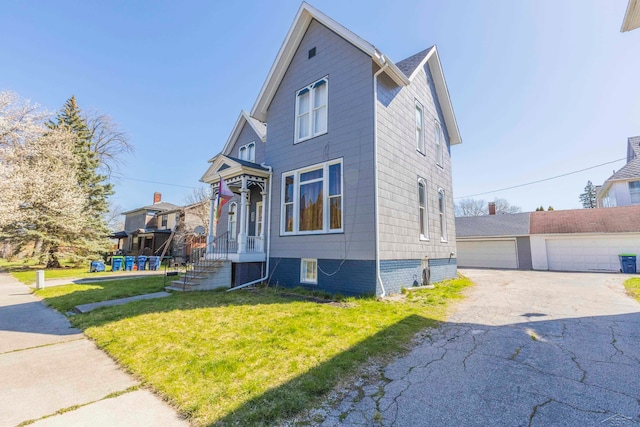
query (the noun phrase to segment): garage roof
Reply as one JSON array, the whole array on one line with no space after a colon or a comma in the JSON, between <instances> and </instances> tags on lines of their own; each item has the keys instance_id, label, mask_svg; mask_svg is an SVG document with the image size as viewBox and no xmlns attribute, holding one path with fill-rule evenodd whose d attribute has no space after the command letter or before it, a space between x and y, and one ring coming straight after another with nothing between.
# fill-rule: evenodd
<instances>
[{"instance_id":1,"label":"garage roof","mask_svg":"<svg viewBox=\"0 0 640 427\"><path fill-rule=\"evenodd\" d=\"M459 217L455 218L456 228L456 238L471 237L493 237L516 236L523 236L529 234L529 212L525 213L488 215L472 217Z\"/></svg>"},{"instance_id":2,"label":"garage roof","mask_svg":"<svg viewBox=\"0 0 640 427\"><path fill-rule=\"evenodd\" d=\"M626 206L622 207L547 211L531 212L530 229L531 234L585 233L640 232L640 206Z\"/></svg>"}]
</instances>

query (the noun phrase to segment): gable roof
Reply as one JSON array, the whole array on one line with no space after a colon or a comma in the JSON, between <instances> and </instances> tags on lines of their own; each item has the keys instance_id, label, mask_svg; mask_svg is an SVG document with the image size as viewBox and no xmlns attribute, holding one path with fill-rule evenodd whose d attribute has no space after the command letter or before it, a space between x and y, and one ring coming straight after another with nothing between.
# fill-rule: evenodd
<instances>
[{"instance_id":1,"label":"gable roof","mask_svg":"<svg viewBox=\"0 0 640 427\"><path fill-rule=\"evenodd\" d=\"M435 46L421 52L425 55L418 61L416 57L421 54L413 55L397 65L390 60L372 44L363 39L312 6L303 1L270 70L266 80L251 111L251 116L259 120L266 121L267 110L273 98L306 31L312 20L317 21L334 32L369 56L379 67L388 66L385 71L394 82L400 86L408 86L415 72L406 73L413 63L416 67L422 65L433 56L433 60L429 63L445 120L450 139L451 145L460 143L461 139L438 55ZM403 63L404 70L398 66Z\"/></svg>"},{"instance_id":2,"label":"gable roof","mask_svg":"<svg viewBox=\"0 0 640 427\"><path fill-rule=\"evenodd\" d=\"M220 175L224 178L242 173L251 173L257 176L267 177L269 172L268 168L256 163L250 162L221 154L220 154L208 161L211 165L199 181L210 184L220 181L219 180Z\"/></svg>"},{"instance_id":3,"label":"gable roof","mask_svg":"<svg viewBox=\"0 0 640 427\"><path fill-rule=\"evenodd\" d=\"M494 237L517 236L529 235L530 217L530 212L525 213L505 214L465 217L455 217L456 235L457 238L472 237Z\"/></svg>"},{"instance_id":4,"label":"gable roof","mask_svg":"<svg viewBox=\"0 0 640 427\"><path fill-rule=\"evenodd\" d=\"M623 207L601 208L531 212L530 225L530 233L533 234L596 233L640 232L640 206L625 206Z\"/></svg>"},{"instance_id":5,"label":"gable roof","mask_svg":"<svg viewBox=\"0 0 640 427\"><path fill-rule=\"evenodd\" d=\"M429 48L415 54L397 63L397 65L411 81L415 78L424 67L428 63L432 76L438 100L443 114L451 145L455 145L462 142L457 122L449 94L436 45L434 45Z\"/></svg>"},{"instance_id":6,"label":"gable roof","mask_svg":"<svg viewBox=\"0 0 640 427\"><path fill-rule=\"evenodd\" d=\"M124 212L120 213L123 215L143 210L151 210L161 212L173 210L180 208L180 206L165 202L158 203L141 207Z\"/></svg>"},{"instance_id":7,"label":"gable roof","mask_svg":"<svg viewBox=\"0 0 640 427\"><path fill-rule=\"evenodd\" d=\"M223 154L229 154L241 132L245 124L248 124L258 136L262 142L266 142L266 124L250 116L248 112L242 110L235 124L231 133L228 138L222 151Z\"/></svg>"},{"instance_id":8,"label":"gable roof","mask_svg":"<svg viewBox=\"0 0 640 427\"><path fill-rule=\"evenodd\" d=\"M640 136L628 137L627 158L627 163L606 180L597 192L597 197L601 197L607 192L613 181L617 181L640 180Z\"/></svg>"}]
</instances>

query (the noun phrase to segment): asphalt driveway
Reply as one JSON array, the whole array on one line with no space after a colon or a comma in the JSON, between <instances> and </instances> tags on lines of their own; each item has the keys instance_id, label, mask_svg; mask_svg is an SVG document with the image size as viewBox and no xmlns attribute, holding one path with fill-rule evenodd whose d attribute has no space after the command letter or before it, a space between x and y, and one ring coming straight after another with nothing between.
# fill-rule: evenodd
<instances>
[{"instance_id":1,"label":"asphalt driveway","mask_svg":"<svg viewBox=\"0 0 640 427\"><path fill-rule=\"evenodd\" d=\"M628 276L617 274L566 273L481 270L460 270L477 284L442 327L426 332L423 342L406 356L385 367L381 380L353 390L335 406L319 410L316 415L325 419L322 425L448 426L640 426L640 304L625 294L622 283Z\"/></svg>"}]
</instances>

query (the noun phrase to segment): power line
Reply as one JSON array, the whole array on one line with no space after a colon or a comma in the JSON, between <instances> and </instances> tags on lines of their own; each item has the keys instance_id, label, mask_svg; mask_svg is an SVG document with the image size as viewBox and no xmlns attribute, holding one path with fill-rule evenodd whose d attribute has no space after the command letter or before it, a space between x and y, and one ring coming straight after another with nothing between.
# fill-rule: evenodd
<instances>
[{"instance_id":1,"label":"power line","mask_svg":"<svg viewBox=\"0 0 640 427\"><path fill-rule=\"evenodd\" d=\"M120 179L149 183L161 185L178 187L192 189L197 189L198 187L180 185L176 184L166 183L148 180L139 179L131 178L120 175L112 174L113 177Z\"/></svg>"},{"instance_id":2,"label":"power line","mask_svg":"<svg viewBox=\"0 0 640 427\"><path fill-rule=\"evenodd\" d=\"M490 191L463 196L455 197L453 198L456 199L469 198L493 193L506 190L517 188L534 184L551 180L574 174L592 169L613 163L624 160L626 160L626 158L619 159L603 163L597 165L574 171L551 177L539 180L517 185Z\"/></svg>"}]
</instances>

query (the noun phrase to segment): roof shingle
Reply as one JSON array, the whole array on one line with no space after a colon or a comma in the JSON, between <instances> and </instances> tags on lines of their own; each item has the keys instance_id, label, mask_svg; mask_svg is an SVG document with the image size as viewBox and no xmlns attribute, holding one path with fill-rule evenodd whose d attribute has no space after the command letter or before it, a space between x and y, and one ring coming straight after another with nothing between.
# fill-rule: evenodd
<instances>
[{"instance_id":1,"label":"roof shingle","mask_svg":"<svg viewBox=\"0 0 640 427\"><path fill-rule=\"evenodd\" d=\"M524 213L490 215L470 217L455 217L456 231L456 237L492 237L515 236L527 235L529 232L529 212Z\"/></svg>"},{"instance_id":2,"label":"roof shingle","mask_svg":"<svg viewBox=\"0 0 640 427\"><path fill-rule=\"evenodd\" d=\"M624 207L584 209L531 212L530 225L530 233L533 234L596 233L640 232L640 206L622 206Z\"/></svg>"}]
</instances>

